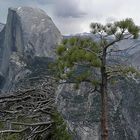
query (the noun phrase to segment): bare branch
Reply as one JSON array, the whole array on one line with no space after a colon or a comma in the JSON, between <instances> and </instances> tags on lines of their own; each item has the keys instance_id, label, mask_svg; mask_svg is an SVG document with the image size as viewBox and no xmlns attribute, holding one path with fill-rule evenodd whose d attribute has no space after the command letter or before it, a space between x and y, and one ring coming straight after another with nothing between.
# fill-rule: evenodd
<instances>
[{"instance_id":1,"label":"bare branch","mask_svg":"<svg viewBox=\"0 0 140 140\"><path fill-rule=\"evenodd\" d=\"M35 123L31 124L27 123L13 122L11 122L11 124L18 125L31 126L41 126L51 124L54 122L52 121L48 121L50 122L43 122Z\"/></svg>"},{"instance_id":2,"label":"bare branch","mask_svg":"<svg viewBox=\"0 0 140 140\"><path fill-rule=\"evenodd\" d=\"M29 129L30 128L24 128L26 129L18 130L6 130L0 131L0 134L5 133L21 133Z\"/></svg>"}]
</instances>

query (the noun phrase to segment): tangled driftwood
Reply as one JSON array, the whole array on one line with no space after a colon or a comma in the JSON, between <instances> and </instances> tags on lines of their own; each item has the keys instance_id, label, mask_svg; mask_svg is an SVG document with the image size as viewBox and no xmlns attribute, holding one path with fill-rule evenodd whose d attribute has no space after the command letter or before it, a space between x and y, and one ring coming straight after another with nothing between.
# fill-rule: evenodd
<instances>
[{"instance_id":1,"label":"tangled driftwood","mask_svg":"<svg viewBox=\"0 0 140 140\"><path fill-rule=\"evenodd\" d=\"M39 84L35 86L36 85L31 86L31 84L27 84L28 82L36 79L29 79L25 82L27 86L26 88L18 90L17 91L12 93L2 94L0 96L0 121L2 125L3 123L3 128L1 128L0 132L1 138L5 134L22 133L23 139L28 139L26 140L38 138L38 136L47 137L47 133L48 135L50 130L51 131L53 124L54 123L51 117L55 111L54 99L54 82L51 78L47 77L42 77L44 78L39 78L39 82L34 82Z\"/></svg>"}]
</instances>

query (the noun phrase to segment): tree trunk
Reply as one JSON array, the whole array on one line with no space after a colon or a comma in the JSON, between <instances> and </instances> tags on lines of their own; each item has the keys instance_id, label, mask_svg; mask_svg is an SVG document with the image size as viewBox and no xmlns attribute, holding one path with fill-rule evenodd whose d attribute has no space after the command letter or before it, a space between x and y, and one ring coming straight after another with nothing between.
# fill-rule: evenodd
<instances>
[{"instance_id":1,"label":"tree trunk","mask_svg":"<svg viewBox=\"0 0 140 140\"><path fill-rule=\"evenodd\" d=\"M108 140L108 115L107 111L108 113L107 108L108 103L107 98L107 81L106 66L106 49L103 49L102 59L101 74L101 80L102 78L101 83L101 88L100 86L101 92L101 134L102 140Z\"/></svg>"}]
</instances>

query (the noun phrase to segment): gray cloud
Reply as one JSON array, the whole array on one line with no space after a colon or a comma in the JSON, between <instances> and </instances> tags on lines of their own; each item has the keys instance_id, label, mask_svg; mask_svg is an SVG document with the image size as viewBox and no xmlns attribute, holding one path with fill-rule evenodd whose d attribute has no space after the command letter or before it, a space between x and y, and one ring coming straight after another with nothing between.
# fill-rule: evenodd
<instances>
[{"instance_id":1,"label":"gray cloud","mask_svg":"<svg viewBox=\"0 0 140 140\"><path fill-rule=\"evenodd\" d=\"M56 9L57 11L56 12L56 16L60 17L69 18L70 17L75 18L79 18L86 15L87 14L79 10L75 9L73 8L75 7L68 7L60 10Z\"/></svg>"},{"instance_id":2,"label":"gray cloud","mask_svg":"<svg viewBox=\"0 0 140 140\"><path fill-rule=\"evenodd\" d=\"M68 18L70 17L75 18L79 18L86 15L86 12L83 11L78 5L79 5L79 1L77 0L67 1L69 0L56 0L54 4L54 11L56 16L61 17Z\"/></svg>"},{"instance_id":3,"label":"gray cloud","mask_svg":"<svg viewBox=\"0 0 140 140\"><path fill-rule=\"evenodd\" d=\"M42 5L52 4L56 1L54 0L33 0L35 1L32 0L32 2L35 2ZM30 0L28 0L28 1L29 1Z\"/></svg>"}]
</instances>

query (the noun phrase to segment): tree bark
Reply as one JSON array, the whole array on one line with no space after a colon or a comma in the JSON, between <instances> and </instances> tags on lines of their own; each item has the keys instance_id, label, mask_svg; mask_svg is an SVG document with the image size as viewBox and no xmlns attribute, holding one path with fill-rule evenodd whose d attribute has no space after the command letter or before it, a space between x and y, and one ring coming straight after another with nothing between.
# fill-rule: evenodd
<instances>
[{"instance_id":1,"label":"tree bark","mask_svg":"<svg viewBox=\"0 0 140 140\"><path fill-rule=\"evenodd\" d=\"M107 81L106 66L106 48L103 49L102 59L101 62L102 60L101 73L101 88L100 86L101 92L101 134L102 140L108 140L109 135L108 134L108 114L107 107L108 103L107 98Z\"/></svg>"}]
</instances>

